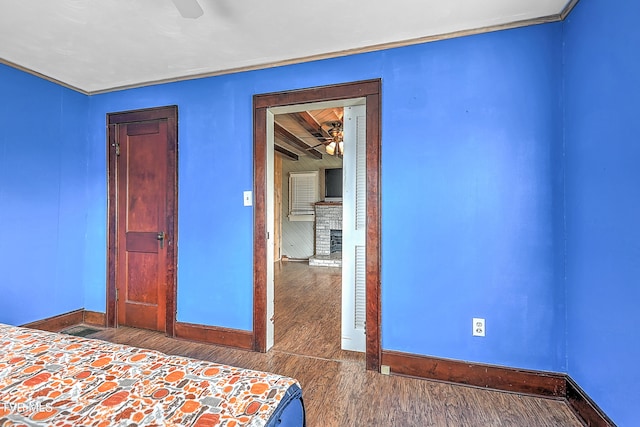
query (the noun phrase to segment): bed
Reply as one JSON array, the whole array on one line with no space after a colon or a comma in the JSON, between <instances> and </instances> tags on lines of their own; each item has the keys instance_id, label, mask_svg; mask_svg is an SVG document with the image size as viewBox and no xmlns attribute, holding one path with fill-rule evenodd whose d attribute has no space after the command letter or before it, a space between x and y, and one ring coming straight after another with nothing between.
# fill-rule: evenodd
<instances>
[{"instance_id":1,"label":"bed","mask_svg":"<svg viewBox=\"0 0 640 427\"><path fill-rule=\"evenodd\" d=\"M245 369L182 357L168 355L155 351L90 339L0 324L0 426L164 426L289 427L305 425L304 407L300 387L296 380L275 374Z\"/></svg>"}]
</instances>

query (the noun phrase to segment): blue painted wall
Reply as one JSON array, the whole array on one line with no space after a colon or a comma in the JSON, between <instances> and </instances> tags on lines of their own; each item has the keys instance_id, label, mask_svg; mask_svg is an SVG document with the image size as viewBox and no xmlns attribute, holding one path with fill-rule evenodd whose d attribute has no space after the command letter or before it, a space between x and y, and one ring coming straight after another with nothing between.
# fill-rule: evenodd
<instances>
[{"instance_id":1,"label":"blue painted wall","mask_svg":"<svg viewBox=\"0 0 640 427\"><path fill-rule=\"evenodd\" d=\"M65 88L0 64L0 203L0 222L2 229L0 240L0 323L21 324L82 308L84 287L83 281L87 193L86 182L86 128L88 101L87 97Z\"/></svg>"},{"instance_id":2,"label":"blue painted wall","mask_svg":"<svg viewBox=\"0 0 640 427\"><path fill-rule=\"evenodd\" d=\"M383 219L383 345L386 349L544 370L564 370L564 297L557 269L559 250L555 218L561 196L555 190L554 167L561 162L561 23L520 29L317 62L117 92L94 96L89 100L89 204L85 283L85 308L98 311L105 310L105 113L175 103L179 108L179 155L178 320L248 330L252 328L252 208L242 207L242 191L252 188L252 94L381 77L383 81L382 215ZM484 339L471 338L471 317L487 317L488 336Z\"/></svg>"},{"instance_id":3,"label":"blue painted wall","mask_svg":"<svg viewBox=\"0 0 640 427\"><path fill-rule=\"evenodd\" d=\"M561 49L561 26L551 25L454 40L387 53L383 75L384 85L382 184L383 216L382 313L383 348L408 352L545 370L563 370L565 363L562 341L564 312L561 271L557 271L562 254L561 234L557 236L554 213L563 197L555 191L553 167L561 163ZM486 317L487 338L471 337L471 317Z\"/></svg>"},{"instance_id":4,"label":"blue painted wall","mask_svg":"<svg viewBox=\"0 0 640 427\"><path fill-rule=\"evenodd\" d=\"M566 91L565 135L566 143L567 302L567 342L569 361L568 372L619 426L640 425L637 409L632 403L640 401L640 333L637 327L640 298L640 176L640 120L638 116L640 101L640 33L637 19L640 14L640 4L628 1L582 0L565 23Z\"/></svg>"},{"instance_id":5,"label":"blue painted wall","mask_svg":"<svg viewBox=\"0 0 640 427\"><path fill-rule=\"evenodd\" d=\"M105 115L109 112L176 104L179 108L179 203L178 320L248 330L252 324L252 208L242 207L242 191L252 188L252 94L375 78L383 79L382 226L382 332L384 349L526 368L568 372L620 426L634 424L629 401L640 397L640 373L633 362L640 360L639 335L632 326L635 303L639 301L640 251L638 168L640 122L637 118L640 36L631 17L638 16L638 6L601 0L582 0L565 23L537 26L304 64L123 91L87 97L0 64L0 184L0 223L5 224L0 246L0 322L19 324L78 309L105 311L106 243L106 150ZM487 318L487 338L471 338L471 317Z\"/></svg>"}]
</instances>

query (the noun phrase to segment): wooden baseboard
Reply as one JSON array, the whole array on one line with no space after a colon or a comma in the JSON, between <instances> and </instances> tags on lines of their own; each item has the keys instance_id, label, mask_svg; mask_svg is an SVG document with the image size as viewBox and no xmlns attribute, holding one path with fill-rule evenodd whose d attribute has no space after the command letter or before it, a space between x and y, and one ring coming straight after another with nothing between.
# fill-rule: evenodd
<instances>
[{"instance_id":1,"label":"wooden baseboard","mask_svg":"<svg viewBox=\"0 0 640 427\"><path fill-rule=\"evenodd\" d=\"M253 349L253 332L189 323L177 322L175 326L175 337L183 339L249 350ZM106 323L106 315L104 313L80 309L71 312L59 315L22 325L26 327L54 332L59 332L72 326L83 324L105 327Z\"/></svg>"},{"instance_id":2,"label":"wooden baseboard","mask_svg":"<svg viewBox=\"0 0 640 427\"><path fill-rule=\"evenodd\" d=\"M249 350L253 350L253 332L203 325L177 322L175 326L175 337L189 340L237 348ZM106 326L106 315L104 313L80 309L71 312L29 323L21 326L54 332L59 332L74 325L85 324L102 327Z\"/></svg>"},{"instance_id":3,"label":"wooden baseboard","mask_svg":"<svg viewBox=\"0 0 640 427\"><path fill-rule=\"evenodd\" d=\"M565 374L541 372L459 361L410 354L392 351L383 351L381 364L390 366L391 372L401 375L424 378L440 381L511 392L556 398L563 398L566 394Z\"/></svg>"},{"instance_id":4,"label":"wooden baseboard","mask_svg":"<svg viewBox=\"0 0 640 427\"><path fill-rule=\"evenodd\" d=\"M566 399L570 407L583 422L589 427L615 427L615 423L609 418L577 384L573 379L567 376L567 388Z\"/></svg>"},{"instance_id":5,"label":"wooden baseboard","mask_svg":"<svg viewBox=\"0 0 640 427\"><path fill-rule=\"evenodd\" d=\"M567 374L527 370L459 361L392 351L382 351L382 364L389 366L390 372L394 374L476 387L565 400L568 405L587 427L615 427L615 425L607 416Z\"/></svg>"},{"instance_id":6,"label":"wooden baseboard","mask_svg":"<svg viewBox=\"0 0 640 427\"><path fill-rule=\"evenodd\" d=\"M86 310L84 310L83 317L83 323L94 326L105 327L106 323L106 317L105 313L97 312Z\"/></svg>"},{"instance_id":7,"label":"wooden baseboard","mask_svg":"<svg viewBox=\"0 0 640 427\"><path fill-rule=\"evenodd\" d=\"M22 325L24 327L49 331L52 332L58 332L74 325L81 324L84 319L84 309L79 309L67 313L32 322Z\"/></svg>"},{"instance_id":8,"label":"wooden baseboard","mask_svg":"<svg viewBox=\"0 0 640 427\"><path fill-rule=\"evenodd\" d=\"M253 350L253 333L246 331L188 323L176 322L175 327L175 337L178 338L237 348L249 350Z\"/></svg>"}]
</instances>

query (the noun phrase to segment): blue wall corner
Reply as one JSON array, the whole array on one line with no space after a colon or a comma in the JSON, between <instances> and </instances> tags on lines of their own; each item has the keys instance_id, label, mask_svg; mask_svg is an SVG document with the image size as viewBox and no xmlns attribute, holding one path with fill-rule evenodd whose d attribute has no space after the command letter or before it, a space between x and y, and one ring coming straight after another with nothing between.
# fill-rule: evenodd
<instances>
[{"instance_id":1,"label":"blue wall corner","mask_svg":"<svg viewBox=\"0 0 640 427\"><path fill-rule=\"evenodd\" d=\"M0 64L0 93L3 100L0 111L0 176L0 223L4 224L0 248L2 263L2 299L0 303L0 322L20 324L83 308L84 225L86 220L86 127L87 97L60 86Z\"/></svg>"},{"instance_id":2,"label":"blue wall corner","mask_svg":"<svg viewBox=\"0 0 640 427\"><path fill-rule=\"evenodd\" d=\"M640 217L640 169L637 164L640 157L638 106L640 102L640 34L637 19L640 14L640 6L635 2L592 0L579 3L564 25L565 93L567 269L567 301L568 373L619 426L637 425L639 420L637 410L632 403L640 400L640 369L636 366L640 356L640 334L635 326L640 298L640 229L637 222Z\"/></svg>"}]
</instances>

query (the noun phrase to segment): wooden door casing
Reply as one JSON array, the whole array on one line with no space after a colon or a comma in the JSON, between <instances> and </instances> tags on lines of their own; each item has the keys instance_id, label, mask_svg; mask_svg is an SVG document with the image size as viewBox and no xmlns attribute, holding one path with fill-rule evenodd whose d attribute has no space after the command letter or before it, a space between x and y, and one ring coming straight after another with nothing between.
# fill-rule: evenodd
<instances>
[{"instance_id":1,"label":"wooden door casing","mask_svg":"<svg viewBox=\"0 0 640 427\"><path fill-rule=\"evenodd\" d=\"M366 98L366 169L367 213L366 240L366 369L379 371L381 362L381 300L380 277L381 239L380 190L381 140L380 124L381 120L381 79L371 80L289 91L254 95L253 102L254 170L254 277L253 320L254 350L266 352L267 344L267 260L267 231L267 113L269 108L316 102Z\"/></svg>"},{"instance_id":2,"label":"wooden door casing","mask_svg":"<svg viewBox=\"0 0 640 427\"><path fill-rule=\"evenodd\" d=\"M176 269L177 207L177 109L176 106L108 114L109 170L108 274L107 297L107 326L115 327L120 324L166 332L170 336L174 336L176 305Z\"/></svg>"}]
</instances>

